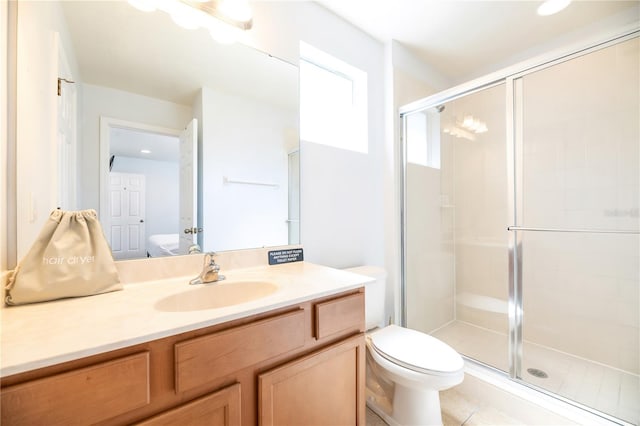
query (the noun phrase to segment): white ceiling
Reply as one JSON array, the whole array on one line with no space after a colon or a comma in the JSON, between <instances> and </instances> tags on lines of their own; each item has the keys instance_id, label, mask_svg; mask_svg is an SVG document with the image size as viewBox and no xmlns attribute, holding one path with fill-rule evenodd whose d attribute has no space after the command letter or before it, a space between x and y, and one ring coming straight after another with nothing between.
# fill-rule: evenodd
<instances>
[{"instance_id":1,"label":"white ceiling","mask_svg":"<svg viewBox=\"0 0 640 426\"><path fill-rule=\"evenodd\" d=\"M545 51L558 42L572 42L577 36L583 37L607 27L631 24L640 20L640 1L588 0L574 0L568 8L553 16L542 17L536 14L536 10L541 1L478 1L436 0L319 0L319 3L380 41L396 40L411 50L450 81L458 83L499 69Z\"/></svg>"},{"instance_id":2,"label":"white ceiling","mask_svg":"<svg viewBox=\"0 0 640 426\"><path fill-rule=\"evenodd\" d=\"M179 137L171 136L136 130L117 128L112 128L110 136L110 154L116 156L116 162L118 157L126 157L177 163L180 157ZM142 149L150 151L149 153L141 153Z\"/></svg>"},{"instance_id":3,"label":"white ceiling","mask_svg":"<svg viewBox=\"0 0 640 426\"><path fill-rule=\"evenodd\" d=\"M186 30L176 25L165 12L142 12L134 8L125 1L61 1L80 73L79 80L86 83L113 88L191 106L196 95L203 86L227 93L246 96L265 101L287 108L297 108L298 98L298 72L297 67L252 48L239 44L223 45L214 41L206 29Z\"/></svg>"}]
</instances>

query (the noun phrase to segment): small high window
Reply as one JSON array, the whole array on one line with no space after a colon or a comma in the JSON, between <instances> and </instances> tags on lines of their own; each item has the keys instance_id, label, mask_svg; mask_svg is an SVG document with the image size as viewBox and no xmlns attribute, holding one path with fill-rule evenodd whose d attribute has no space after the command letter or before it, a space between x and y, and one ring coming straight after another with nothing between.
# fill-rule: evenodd
<instances>
[{"instance_id":1,"label":"small high window","mask_svg":"<svg viewBox=\"0 0 640 426\"><path fill-rule=\"evenodd\" d=\"M409 114L405 118L405 132L407 155L407 162L437 169L440 169L440 113L435 109L430 109Z\"/></svg>"},{"instance_id":2,"label":"small high window","mask_svg":"<svg viewBox=\"0 0 640 426\"><path fill-rule=\"evenodd\" d=\"M366 73L301 41L300 46L300 131L302 140L364 153L368 153L367 120L367 77Z\"/></svg>"}]
</instances>

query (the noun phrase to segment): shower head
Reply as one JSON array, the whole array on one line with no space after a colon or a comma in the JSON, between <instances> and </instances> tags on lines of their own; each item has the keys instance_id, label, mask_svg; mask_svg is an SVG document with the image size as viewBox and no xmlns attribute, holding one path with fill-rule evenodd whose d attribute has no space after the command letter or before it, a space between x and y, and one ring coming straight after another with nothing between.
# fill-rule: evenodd
<instances>
[{"instance_id":1,"label":"shower head","mask_svg":"<svg viewBox=\"0 0 640 426\"><path fill-rule=\"evenodd\" d=\"M445 106L443 105L439 105L435 107L436 111L439 113L441 113L443 110L444 112Z\"/></svg>"}]
</instances>

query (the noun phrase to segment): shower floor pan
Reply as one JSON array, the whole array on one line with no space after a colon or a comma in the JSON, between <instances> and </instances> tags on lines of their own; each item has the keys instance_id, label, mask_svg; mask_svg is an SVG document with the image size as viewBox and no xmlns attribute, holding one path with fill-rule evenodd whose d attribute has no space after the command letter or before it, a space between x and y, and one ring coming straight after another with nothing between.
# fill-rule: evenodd
<instances>
[{"instance_id":1,"label":"shower floor pan","mask_svg":"<svg viewBox=\"0 0 640 426\"><path fill-rule=\"evenodd\" d=\"M522 380L587 406L634 424L640 424L640 376L525 341L523 347ZM509 371L508 355L508 336L461 321L453 321L431 334L448 344L464 355L504 371Z\"/></svg>"}]
</instances>

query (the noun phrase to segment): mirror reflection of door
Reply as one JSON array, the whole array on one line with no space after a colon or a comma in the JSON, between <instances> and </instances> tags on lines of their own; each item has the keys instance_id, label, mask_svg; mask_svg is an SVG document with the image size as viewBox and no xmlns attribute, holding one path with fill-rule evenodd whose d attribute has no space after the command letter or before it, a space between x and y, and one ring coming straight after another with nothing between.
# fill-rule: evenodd
<instances>
[{"instance_id":1,"label":"mirror reflection of door","mask_svg":"<svg viewBox=\"0 0 640 426\"><path fill-rule=\"evenodd\" d=\"M143 177L145 185L144 193L140 192L140 200L133 200L134 194L126 191L127 202L122 201L122 194L109 187L109 197L101 197L108 204L109 217L105 217L105 211L101 208L101 218L115 259L168 256L187 253L181 250L180 236L184 230L181 215L190 221L189 227L196 226L192 222L195 201L194 190L195 189L193 159L197 127L195 120L191 122L186 130L182 132L148 125L105 118L108 127L108 158L102 160L109 163L108 181L112 182L115 176L137 175ZM126 218L118 219L113 215L116 204ZM130 208L132 205L141 206L138 210ZM128 228L119 228L120 224ZM144 213L139 216L139 209ZM191 178L185 178L189 174Z\"/></svg>"},{"instance_id":2,"label":"mirror reflection of door","mask_svg":"<svg viewBox=\"0 0 640 426\"><path fill-rule=\"evenodd\" d=\"M180 221L178 230L179 240L179 253L183 254L187 254L192 246L197 242L197 233L192 231L194 229L198 230L197 221L197 195L196 191L197 185L197 125L198 127L197 119L193 119L181 134L179 139L180 153L180 177L179 200L180 209L179 213ZM192 232L185 232L188 230Z\"/></svg>"},{"instance_id":3,"label":"mirror reflection of door","mask_svg":"<svg viewBox=\"0 0 640 426\"><path fill-rule=\"evenodd\" d=\"M146 206L145 175L140 174L111 172L109 178L110 227L107 231L111 245L113 257L117 259L127 259L144 257L146 251L145 238L145 216Z\"/></svg>"},{"instance_id":4,"label":"mirror reflection of door","mask_svg":"<svg viewBox=\"0 0 640 426\"><path fill-rule=\"evenodd\" d=\"M57 70L58 80L57 103L57 183L57 207L66 210L77 210L77 190L76 186L77 174L76 144L77 138L77 92L72 73L63 44L59 40L59 36L56 32L54 50L57 50Z\"/></svg>"}]
</instances>

